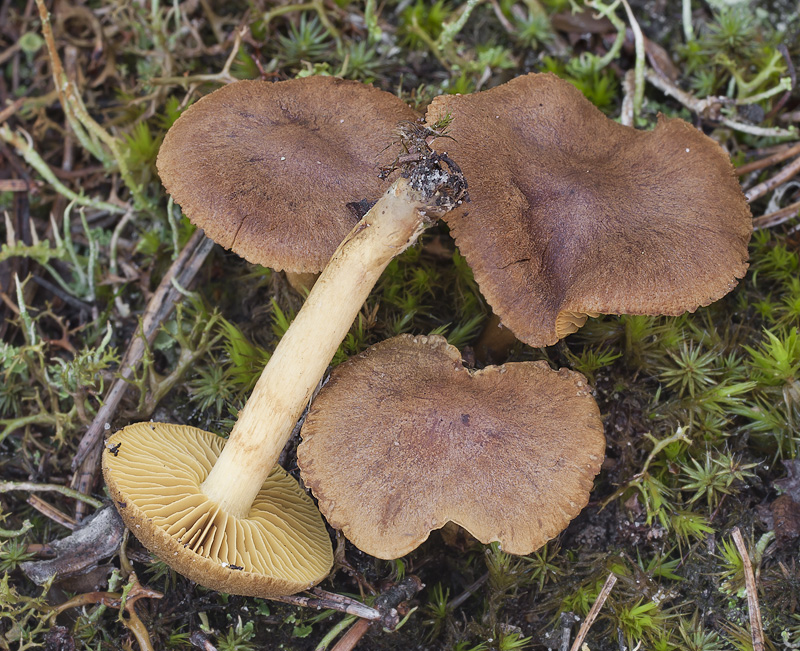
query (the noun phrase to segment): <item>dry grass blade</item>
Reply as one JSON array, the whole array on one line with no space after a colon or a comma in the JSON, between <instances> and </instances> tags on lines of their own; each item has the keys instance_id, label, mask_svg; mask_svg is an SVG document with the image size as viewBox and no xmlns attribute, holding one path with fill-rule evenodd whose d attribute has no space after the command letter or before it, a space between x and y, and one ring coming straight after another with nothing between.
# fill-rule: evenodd
<instances>
[{"instance_id":1,"label":"dry grass blade","mask_svg":"<svg viewBox=\"0 0 800 651\"><path fill-rule=\"evenodd\" d=\"M764 640L764 636L758 599L757 588L751 561L740 530L737 526L732 533L733 540L742 559L748 604L751 628L751 633L754 651L764 651L765 647Z\"/></svg>"},{"instance_id":2,"label":"dry grass blade","mask_svg":"<svg viewBox=\"0 0 800 651\"><path fill-rule=\"evenodd\" d=\"M610 574L588 614L580 628L577 636L570 650L571 651L579 651L584 640L601 609L607 599L617 580L617 576L613 574Z\"/></svg>"}]
</instances>

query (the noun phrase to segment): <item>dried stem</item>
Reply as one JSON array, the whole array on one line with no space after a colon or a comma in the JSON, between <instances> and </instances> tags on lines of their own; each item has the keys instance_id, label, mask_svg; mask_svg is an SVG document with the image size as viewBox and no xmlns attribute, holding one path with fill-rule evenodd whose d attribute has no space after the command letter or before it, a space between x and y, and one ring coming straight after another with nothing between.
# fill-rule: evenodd
<instances>
[{"instance_id":1,"label":"dried stem","mask_svg":"<svg viewBox=\"0 0 800 651\"><path fill-rule=\"evenodd\" d=\"M647 81L666 94L672 97L684 106L705 118L716 121L734 130L753 135L769 137L796 137L797 133L795 129L766 128L737 122L721 115L720 111L723 106L735 102L725 97L711 96L701 100L682 90L669 80L663 78L651 69L646 68L644 73Z\"/></svg>"},{"instance_id":2,"label":"dried stem","mask_svg":"<svg viewBox=\"0 0 800 651\"><path fill-rule=\"evenodd\" d=\"M800 154L800 141L798 143L788 148L761 159L748 163L737 168L736 173L741 176L766 168L792 157Z\"/></svg>"},{"instance_id":3,"label":"dried stem","mask_svg":"<svg viewBox=\"0 0 800 651\"><path fill-rule=\"evenodd\" d=\"M762 624L756 584L751 561L740 530L737 526L732 532L733 540L742 559L748 604L751 629L751 635L754 651L764 651L765 648L763 628Z\"/></svg>"},{"instance_id":4,"label":"dried stem","mask_svg":"<svg viewBox=\"0 0 800 651\"><path fill-rule=\"evenodd\" d=\"M748 202L752 202L794 177L800 172L800 158L798 158L786 166L779 172L765 181L751 188L745 192L745 196Z\"/></svg>"},{"instance_id":5,"label":"dried stem","mask_svg":"<svg viewBox=\"0 0 800 651\"><path fill-rule=\"evenodd\" d=\"M104 504L100 501L68 487L56 484L38 484L31 482L22 482L6 481L0 483L0 493L14 491L45 492L57 492L74 499L79 500L96 508L101 508Z\"/></svg>"},{"instance_id":6,"label":"dried stem","mask_svg":"<svg viewBox=\"0 0 800 651\"><path fill-rule=\"evenodd\" d=\"M796 202L778 210L754 219L753 222L753 228L756 230L774 227L787 221L797 216L800 211L800 202Z\"/></svg>"},{"instance_id":7,"label":"dried stem","mask_svg":"<svg viewBox=\"0 0 800 651\"><path fill-rule=\"evenodd\" d=\"M613 574L610 574L597 597L579 631L570 651L579 651L584 640L601 609L607 599L618 578Z\"/></svg>"}]
</instances>

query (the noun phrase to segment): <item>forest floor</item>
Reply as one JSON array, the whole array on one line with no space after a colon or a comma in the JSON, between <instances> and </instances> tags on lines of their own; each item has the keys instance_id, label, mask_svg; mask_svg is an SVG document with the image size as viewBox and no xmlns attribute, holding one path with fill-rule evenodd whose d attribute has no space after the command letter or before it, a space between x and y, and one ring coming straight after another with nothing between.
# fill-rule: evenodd
<instances>
[{"instance_id":1,"label":"forest floor","mask_svg":"<svg viewBox=\"0 0 800 651\"><path fill-rule=\"evenodd\" d=\"M54 542L68 537L108 497L98 472L103 422L113 431L139 420L184 423L221 434L229 430L257 375L302 302L283 274L251 264L215 245L186 263L194 229L161 186L154 162L167 129L198 98L238 79L284 80L303 75L334 75L367 82L396 95L421 113L436 95L485 91L527 72L551 72L572 83L610 119L652 130L660 113L685 119L721 144L735 165L755 218L748 273L725 298L681 317L601 316L554 346L539 349L515 342L495 362L541 360L584 373L593 389L606 428L606 457L587 506L562 534L529 556L509 556L497 544L482 545L457 527L444 527L402 560L384 561L366 555L332 530L338 564L321 589L372 603L376 595L416 575L424 587L398 606L401 621L394 631L372 624L357 649L580 649L579 629L595 603L599 607L582 644L589 650L800 649L800 206L797 65L800 55L800 20L794 0L618 1L529 0L234 2L115 2L0 0L0 242L0 649L309 649L352 648L339 637L359 622L342 612L212 592L178 575L129 536L109 550L68 548L54 578L36 585ZM470 358L491 312L444 224L438 224L389 266L334 359L334 365L398 333L442 334ZM109 392L123 372L128 374L127 392L112 401ZM299 476L291 444L283 467ZM141 324L146 306L160 311Z\"/></svg>"}]
</instances>

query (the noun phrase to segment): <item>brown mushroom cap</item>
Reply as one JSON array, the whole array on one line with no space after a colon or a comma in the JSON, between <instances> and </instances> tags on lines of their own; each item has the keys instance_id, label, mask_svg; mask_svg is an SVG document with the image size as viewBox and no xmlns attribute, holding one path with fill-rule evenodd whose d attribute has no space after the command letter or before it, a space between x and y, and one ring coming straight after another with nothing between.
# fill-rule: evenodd
<instances>
[{"instance_id":1,"label":"brown mushroom cap","mask_svg":"<svg viewBox=\"0 0 800 651\"><path fill-rule=\"evenodd\" d=\"M143 544L177 572L211 589L237 594L266 597L289 594L311 587L326 577L332 565L332 548L325 526L311 499L284 470L276 466L265 482L246 518L238 518L223 511L200 491L200 485L209 473L225 443L223 438L192 427L157 423L138 423L124 428L108 439L103 458L104 475L112 497L125 523Z\"/></svg>"},{"instance_id":2,"label":"brown mushroom cap","mask_svg":"<svg viewBox=\"0 0 800 651\"><path fill-rule=\"evenodd\" d=\"M389 185L378 177L378 167L390 163L394 155L391 146L398 121L415 120L416 113L394 95L355 81L316 76L280 82L242 81L221 88L193 104L170 128L159 151L157 166L165 187L193 223L202 228L211 239L256 264L297 272L320 272L342 239L361 218L347 203L378 199Z\"/></svg>"},{"instance_id":3,"label":"brown mushroom cap","mask_svg":"<svg viewBox=\"0 0 800 651\"><path fill-rule=\"evenodd\" d=\"M483 543L498 541L506 552L528 554L559 533L585 505L605 452L603 430L598 408L582 375L565 369L555 372L544 362L511 363L474 372L462 367L460 353L442 337L402 335L378 344L333 370L329 381L314 401L303 426L298 458L304 481L319 500L319 506L329 523L342 531L361 551L388 560L407 554L448 521L459 523Z\"/></svg>"},{"instance_id":4,"label":"brown mushroom cap","mask_svg":"<svg viewBox=\"0 0 800 651\"><path fill-rule=\"evenodd\" d=\"M426 118L430 125L450 113L449 139L437 139L434 146L457 159L469 183L471 202L445 216L458 246L472 268L482 292L504 324L523 341L534 346L549 345L583 325L587 314L679 314L716 301L733 288L747 270L747 246L752 229L751 215L727 155L719 145L683 120L660 117L656 129L647 133L615 123L600 112L572 85L550 74L529 74L487 91L465 96L441 96L432 101Z\"/></svg>"}]
</instances>

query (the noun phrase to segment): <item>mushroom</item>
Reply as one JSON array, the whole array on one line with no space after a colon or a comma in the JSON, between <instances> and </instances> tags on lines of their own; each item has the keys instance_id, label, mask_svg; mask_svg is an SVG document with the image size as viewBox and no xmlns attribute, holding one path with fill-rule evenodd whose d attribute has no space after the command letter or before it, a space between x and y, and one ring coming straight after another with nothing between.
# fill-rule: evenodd
<instances>
[{"instance_id":1,"label":"mushroom","mask_svg":"<svg viewBox=\"0 0 800 651\"><path fill-rule=\"evenodd\" d=\"M433 123L450 114L449 140L436 142L459 161L470 184L471 202L444 217L460 250L472 268L479 288L505 327L531 346L550 345L582 326L588 316L603 314L654 314L677 315L711 303L730 291L747 270L747 246L752 229L751 214L728 157L718 144L685 121L660 116L655 130L645 133L609 120L569 83L549 74L528 74L487 91L469 95L436 97L428 108L427 121Z\"/></svg>"},{"instance_id":2,"label":"mushroom","mask_svg":"<svg viewBox=\"0 0 800 651\"><path fill-rule=\"evenodd\" d=\"M450 160L431 151L426 143L431 131L411 124L400 129L404 144L418 154L403 168L402 174L339 244L292 324L278 344L227 440L192 428L157 424L136 424L123 429L110 438L103 457L104 476L125 524L168 565L200 584L245 595L276 596L308 588L325 578L333 561L325 525L294 481L275 465L279 455L333 355L387 263L413 243L428 224L461 201L465 193L464 179ZM203 100L193 111L195 119L206 109L215 113L219 104ZM360 103L359 92L353 92L339 101ZM300 524L302 530L292 539L286 531ZM224 165L230 154L219 151L218 163ZM306 120L306 128L317 129L316 120ZM268 516L260 509L267 502L272 502ZM256 548L255 538L264 534L264 544ZM157 448L166 447L166 460ZM290 82L284 82L283 90L288 93Z\"/></svg>"},{"instance_id":3,"label":"mushroom","mask_svg":"<svg viewBox=\"0 0 800 651\"><path fill-rule=\"evenodd\" d=\"M462 526L483 543L498 541L505 552L527 555L563 530L587 503L590 489L603 460L605 444L600 413L583 376L568 370L552 371L546 362L518 362L471 371L462 365L460 353L442 337L402 335L378 344L334 369L309 410L301 432L303 440L298 449L298 461L305 484L312 490L326 519L364 552L388 560L407 554L450 520Z\"/></svg>"},{"instance_id":4,"label":"mushroom","mask_svg":"<svg viewBox=\"0 0 800 651\"><path fill-rule=\"evenodd\" d=\"M329 574L331 564L331 543L318 510L296 481L278 466L274 466L244 517L231 513L205 494L201 487L223 449L226 439L193 427L159 423L137 423L124 428L108 439L103 465L111 495L127 526L144 545L178 572L209 588L230 593L266 597L293 593L316 584ZM233 476L231 484L236 485L239 476Z\"/></svg>"},{"instance_id":5,"label":"mushroom","mask_svg":"<svg viewBox=\"0 0 800 651\"><path fill-rule=\"evenodd\" d=\"M391 161L397 123L416 120L416 113L395 95L358 82L320 75L281 82L243 81L225 86L199 100L180 117L166 135L156 162L163 184L188 217L213 240L253 263L286 271L290 281L320 272L344 237L363 215L358 202L379 197L389 184L379 178L375 170Z\"/></svg>"}]
</instances>

